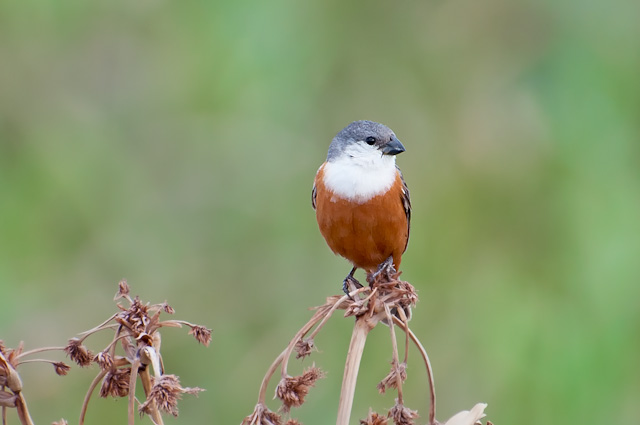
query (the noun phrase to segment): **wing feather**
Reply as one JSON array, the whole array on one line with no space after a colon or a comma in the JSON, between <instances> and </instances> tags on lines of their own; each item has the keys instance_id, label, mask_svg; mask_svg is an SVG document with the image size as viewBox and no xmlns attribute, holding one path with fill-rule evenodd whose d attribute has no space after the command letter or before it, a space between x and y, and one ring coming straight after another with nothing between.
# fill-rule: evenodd
<instances>
[{"instance_id":1,"label":"wing feather","mask_svg":"<svg viewBox=\"0 0 640 425\"><path fill-rule=\"evenodd\" d=\"M317 190L315 182L314 183L311 194L311 201L313 209L316 210L316 204Z\"/></svg>"},{"instance_id":2,"label":"wing feather","mask_svg":"<svg viewBox=\"0 0 640 425\"><path fill-rule=\"evenodd\" d=\"M408 243L410 231L410 225L412 206L411 208L410 192L401 172L398 167L398 172L400 176L402 183L402 194L401 199L407 220L407 239L404 250L406 250Z\"/></svg>"}]
</instances>

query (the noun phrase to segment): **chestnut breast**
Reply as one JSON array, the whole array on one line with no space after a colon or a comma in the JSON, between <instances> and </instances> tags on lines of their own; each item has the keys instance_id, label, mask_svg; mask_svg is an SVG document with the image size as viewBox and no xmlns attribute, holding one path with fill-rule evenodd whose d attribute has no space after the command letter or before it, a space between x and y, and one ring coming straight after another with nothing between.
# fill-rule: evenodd
<instances>
[{"instance_id":1,"label":"chestnut breast","mask_svg":"<svg viewBox=\"0 0 640 425\"><path fill-rule=\"evenodd\" d=\"M362 202L355 202L339 196L325 186L323 179L324 166L318 170L315 181L316 192L315 196L316 216L321 233L334 253L338 254L350 261L354 266L370 272L375 271L379 264L392 255L395 268L399 268L402 254L406 248L409 234L408 219L403 202L403 183L401 175L397 169L394 182L387 191Z\"/></svg>"}]
</instances>

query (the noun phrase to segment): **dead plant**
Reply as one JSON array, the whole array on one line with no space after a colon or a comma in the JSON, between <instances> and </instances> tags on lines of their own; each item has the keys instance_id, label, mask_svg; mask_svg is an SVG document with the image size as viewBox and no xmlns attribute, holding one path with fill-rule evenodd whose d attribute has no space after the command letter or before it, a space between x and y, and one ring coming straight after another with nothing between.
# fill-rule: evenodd
<instances>
[{"instance_id":1,"label":"dead plant","mask_svg":"<svg viewBox=\"0 0 640 425\"><path fill-rule=\"evenodd\" d=\"M22 425L33 425L22 391L22 382L16 369L21 364L33 362L47 362L52 364L57 375L66 375L70 367L62 362L43 359L24 359L34 354L49 351L62 351L81 368L96 364L100 370L90 385L83 402L80 415L79 424L84 424L90 397L100 384L99 396L104 397L128 397L128 424L133 425L136 413L148 415L154 424L163 424L162 413L178 416L178 400L185 394L198 394L202 388L182 387L177 376L165 373L161 352L160 328L188 326L190 335L207 347L211 340L211 329L180 320L160 320L161 313L174 314L173 308L166 303L154 304L144 303L137 297L131 298L129 285L123 279L119 284L114 301L125 300L127 305L116 304L119 310L101 324L70 339L65 347L44 347L24 352L22 342L16 349L7 349L0 340L0 405L2 409L2 423L7 424L6 408L15 408ZM95 353L84 344L86 339L101 331L113 331L113 338L107 346ZM135 389L139 377L146 399L141 402L135 398ZM66 420L62 419L55 424L66 424Z\"/></svg>"},{"instance_id":2,"label":"dead plant","mask_svg":"<svg viewBox=\"0 0 640 425\"><path fill-rule=\"evenodd\" d=\"M398 279L400 274L389 263L367 278L370 286L360 288L347 295L329 297L323 305L316 307L313 316L295 335L288 345L270 366L262 381L253 413L243 420L242 425L279 425L283 423L282 413L288 413L292 407L298 407L303 404L310 388L323 373L314 365L300 376L292 377L287 372L289 360L295 350L297 359L307 357L315 350L314 339L337 309L345 310L344 317L355 317L355 323L347 354L338 409L337 425L347 425L350 419L359 367L368 333L381 322L389 327L392 352L391 370L378 385L378 390L383 393L391 388L397 392L396 404L384 415L371 411L366 419L360 420L361 425L386 425L391 421L397 425L413 425L419 414L404 405L403 384L407 376L406 372L410 342L416 346L422 357L427 373L427 385L429 389L429 402L428 425L476 425L484 415L486 404L478 403L469 411L462 411L443 423L436 421L436 398L434 380L431 365L425 349L409 327L411 311L418 299L416 291L410 283ZM282 403L278 414L266 406L266 389L277 368L281 367L280 382L276 389L276 396ZM395 329L397 325L404 333L404 357L400 360ZM313 370L312 378L307 375Z\"/></svg>"}]
</instances>

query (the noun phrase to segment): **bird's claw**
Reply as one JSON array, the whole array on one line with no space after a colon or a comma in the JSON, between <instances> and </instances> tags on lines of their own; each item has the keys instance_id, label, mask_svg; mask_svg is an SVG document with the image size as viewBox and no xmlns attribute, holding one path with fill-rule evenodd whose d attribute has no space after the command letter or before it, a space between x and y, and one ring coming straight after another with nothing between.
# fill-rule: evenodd
<instances>
[{"instance_id":1,"label":"bird's claw","mask_svg":"<svg viewBox=\"0 0 640 425\"><path fill-rule=\"evenodd\" d=\"M350 275L345 278L343 282L343 292L349 296L352 300L354 299L350 296L350 292L351 292L358 289L363 287L363 285L356 279L352 276Z\"/></svg>"},{"instance_id":2,"label":"bird's claw","mask_svg":"<svg viewBox=\"0 0 640 425\"><path fill-rule=\"evenodd\" d=\"M397 272L395 269L393 262L393 258L390 256L383 262L379 265L377 271L371 274L367 274L367 280L371 287L380 277L386 277L386 281L390 281L392 276Z\"/></svg>"}]
</instances>

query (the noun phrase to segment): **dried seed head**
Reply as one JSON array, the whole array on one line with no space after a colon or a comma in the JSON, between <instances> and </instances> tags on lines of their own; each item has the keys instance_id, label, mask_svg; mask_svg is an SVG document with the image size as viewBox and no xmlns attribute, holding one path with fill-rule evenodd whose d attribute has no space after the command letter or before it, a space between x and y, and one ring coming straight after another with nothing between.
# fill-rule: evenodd
<instances>
[{"instance_id":1,"label":"dried seed head","mask_svg":"<svg viewBox=\"0 0 640 425\"><path fill-rule=\"evenodd\" d=\"M314 386L317 379L324 377L324 373L318 368L312 366L304 371L302 375L294 377L288 377L281 380L276 390L276 395L283 403L282 410L287 413L291 407L298 407L304 403L304 398L308 393L310 388Z\"/></svg>"},{"instance_id":2,"label":"dried seed head","mask_svg":"<svg viewBox=\"0 0 640 425\"><path fill-rule=\"evenodd\" d=\"M408 282L404 281L397 281L397 286L396 284L395 290L397 297L397 303L400 308L406 309L415 306L418 299L417 293L414 286Z\"/></svg>"},{"instance_id":3,"label":"dried seed head","mask_svg":"<svg viewBox=\"0 0 640 425\"><path fill-rule=\"evenodd\" d=\"M291 419L288 420L285 425L304 425L296 419L291 418Z\"/></svg>"},{"instance_id":4,"label":"dried seed head","mask_svg":"<svg viewBox=\"0 0 640 425\"><path fill-rule=\"evenodd\" d=\"M113 364L113 359L111 355L108 351L101 351L94 357L93 361L97 363L101 369L102 370L107 370L112 368Z\"/></svg>"},{"instance_id":5,"label":"dried seed head","mask_svg":"<svg viewBox=\"0 0 640 425\"><path fill-rule=\"evenodd\" d=\"M54 362L53 365L56 373L61 376L67 375L68 371L70 370L70 366L62 362Z\"/></svg>"},{"instance_id":6,"label":"dried seed head","mask_svg":"<svg viewBox=\"0 0 640 425\"><path fill-rule=\"evenodd\" d=\"M148 333L153 333L162 326L160 326L160 317L161 313L163 310L162 308L158 309L156 308L159 306L151 306L148 310L150 313L152 310L156 312L149 319L145 328Z\"/></svg>"},{"instance_id":7,"label":"dried seed head","mask_svg":"<svg viewBox=\"0 0 640 425\"><path fill-rule=\"evenodd\" d=\"M273 412L266 412L262 419L262 421L258 424L265 425L280 425L281 423L281 418L277 413Z\"/></svg>"},{"instance_id":8,"label":"dried seed head","mask_svg":"<svg viewBox=\"0 0 640 425\"><path fill-rule=\"evenodd\" d=\"M174 375L163 375L155 381L146 401L138 408L141 413L150 414L152 409L153 402L160 411L171 414L178 417L178 411L177 404L183 393L198 395L197 394L204 389L198 388L184 388L180 386L179 378Z\"/></svg>"},{"instance_id":9,"label":"dried seed head","mask_svg":"<svg viewBox=\"0 0 640 425\"><path fill-rule=\"evenodd\" d=\"M163 305L163 309L166 313L170 314L174 314L175 312L175 310L169 305L165 302Z\"/></svg>"},{"instance_id":10,"label":"dried seed head","mask_svg":"<svg viewBox=\"0 0 640 425\"><path fill-rule=\"evenodd\" d=\"M418 418L419 416L417 412L408 408L401 404L399 404L396 398L396 403L389 412L389 417L391 417L395 425L414 425L414 419Z\"/></svg>"},{"instance_id":11,"label":"dried seed head","mask_svg":"<svg viewBox=\"0 0 640 425\"><path fill-rule=\"evenodd\" d=\"M241 425L281 425L281 416L276 413L271 411L263 404L260 403L256 405L253 412L250 416L245 417Z\"/></svg>"},{"instance_id":12,"label":"dried seed head","mask_svg":"<svg viewBox=\"0 0 640 425\"><path fill-rule=\"evenodd\" d=\"M128 368L119 368L121 369L110 370L105 376L100 391L100 396L104 398L111 396L115 398L118 397L126 397L129 393L129 385L131 370Z\"/></svg>"},{"instance_id":13,"label":"dried seed head","mask_svg":"<svg viewBox=\"0 0 640 425\"><path fill-rule=\"evenodd\" d=\"M178 410L177 405L180 393L179 390L179 383L177 379L174 375L164 375L154 385L146 400L139 408L139 412L145 414L151 414L153 403L157 404L158 409L163 412L169 413L174 416L178 416Z\"/></svg>"},{"instance_id":14,"label":"dried seed head","mask_svg":"<svg viewBox=\"0 0 640 425\"><path fill-rule=\"evenodd\" d=\"M401 382L405 381L407 377L406 370L406 363L403 362L397 365L393 360L391 368L389 374L377 385L378 391L382 394L384 394L387 388L397 388L398 381L397 378L400 378Z\"/></svg>"},{"instance_id":15,"label":"dried seed head","mask_svg":"<svg viewBox=\"0 0 640 425\"><path fill-rule=\"evenodd\" d=\"M310 355L316 348L314 342L314 340L310 338L311 339L299 339L295 345L295 351L297 352L296 359L303 358Z\"/></svg>"},{"instance_id":16,"label":"dried seed head","mask_svg":"<svg viewBox=\"0 0 640 425\"><path fill-rule=\"evenodd\" d=\"M125 278L119 282L118 287L118 291L114 297L114 301L115 300L125 297L128 297L130 292L130 288Z\"/></svg>"},{"instance_id":17,"label":"dried seed head","mask_svg":"<svg viewBox=\"0 0 640 425\"><path fill-rule=\"evenodd\" d=\"M387 425L388 421L387 417L386 416L382 416L375 412L373 412L370 408L367 418L363 420L360 420L360 425Z\"/></svg>"},{"instance_id":18,"label":"dried seed head","mask_svg":"<svg viewBox=\"0 0 640 425\"><path fill-rule=\"evenodd\" d=\"M146 327L150 320L148 314L149 306L141 303L140 299L136 296L133 300L130 308L119 314L119 318L125 322L135 332L139 333L144 332Z\"/></svg>"},{"instance_id":19,"label":"dried seed head","mask_svg":"<svg viewBox=\"0 0 640 425\"><path fill-rule=\"evenodd\" d=\"M68 343L64 350L71 359L75 362L81 367L85 367L90 365L93 357L92 353L88 350L86 346L82 345L82 340L75 338L71 338Z\"/></svg>"},{"instance_id":20,"label":"dried seed head","mask_svg":"<svg viewBox=\"0 0 640 425\"><path fill-rule=\"evenodd\" d=\"M198 325L196 325L190 328L189 334L194 336L197 341L206 346L209 346L211 339L211 329Z\"/></svg>"}]
</instances>

